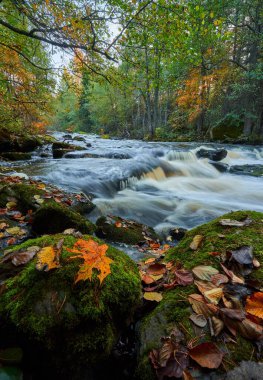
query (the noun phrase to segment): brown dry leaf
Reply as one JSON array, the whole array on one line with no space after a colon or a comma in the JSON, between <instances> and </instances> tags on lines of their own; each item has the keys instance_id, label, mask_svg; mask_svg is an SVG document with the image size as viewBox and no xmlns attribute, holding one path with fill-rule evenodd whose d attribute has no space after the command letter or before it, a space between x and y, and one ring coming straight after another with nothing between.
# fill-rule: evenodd
<instances>
[{"instance_id":1,"label":"brown dry leaf","mask_svg":"<svg viewBox=\"0 0 263 380\"><path fill-rule=\"evenodd\" d=\"M160 302L163 298L161 293L155 292L147 292L145 293L144 293L143 297L145 300L152 301Z\"/></svg>"},{"instance_id":2,"label":"brown dry leaf","mask_svg":"<svg viewBox=\"0 0 263 380\"><path fill-rule=\"evenodd\" d=\"M76 256L71 257L71 259L80 258L84 260L84 263L80 265L78 273L76 278L75 283L82 280L92 280L93 269L99 270L98 278L101 284L111 272L110 268L110 264L114 261L105 255L108 248L107 244L100 245L92 239L86 240L80 239L74 244L73 249L66 249L70 252L76 254Z\"/></svg>"},{"instance_id":3,"label":"brown dry leaf","mask_svg":"<svg viewBox=\"0 0 263 380\"><path fill-rule=\"evenodd\" d=\"M165 367L167 363L167 362L173 354L175 349L176 349L175 345L170 338L164 338L164 342L160 350L159 351L159 363L161 367Z\"/></svg>"},{"instance_id":4,"label":"brown dry leaf","mask_svg":"<svg viewBox=\"0 0 263 380\"><path fill-rule=\"evenodd\" d=\"M212 324L214 332L214 336L216 336L216 337L220 334L224 327L224 322L220 319L214 316L211 317L212 323Z\"/></svg>"},{"instance_id":5,"label":"brown dry leaf","mask_svg":"<svg viewBox=\"0 0 263 380\"><path fill-rule=\"evenodd\" d=\"M8 226L9 228L9 226L7 223L3 222L1 223L0 224L0 230L3 230L7 228Z\"/></svg>"},{"instance_id":6,"label":"brown dry leaf","mask_svg":"<svg viewBox=\"0 0 263 380\"><path fill-rule=\"evenodd\" d=\"M246 318L245 313L243 310L236 309L222 308L220 310L220 314L224 317L225 317L236 320L241 321L245 319Z\"/></svg>"},{"instance_id":7,"label":"brown dry leaf","mask_svg":"<svg viewBox=\"0 0 263 380\"><path fill-rule=\"evenodd\" d=\"M175 274L176 281L179 285L186 286L191 285L194 281L193 275L191 271L184 269L177 269L179 270L174 270L174 276Z\"/></svg>"},{"instance_id":8,"label":"brown dry leaf","mask_svg":"<svg viewBox=\"0 0 263 380\"><path fill-rule=\"evenodd\" d=\"M27 232L26 230L22 229L19 227L10 227L12 228L8 228L7 227L6 232L11 235L15 235L22 236L26 234Z\"/></svg>"},{"instance_id":9,"label":"brown dry leaf","mask_svg":"<svg viewBox=\"0 0 263 380\"><path fill-rule=\"evenodd\" d=\"M200 247L202 242L204 238L204 236L202 235L198 235L194 236L194 237L190 245L190 247L192 250L196 250Z\"/></svg>"},{"instance_id":10,"label":"brown dry leaf","mask_svg":"<svg viewBox=\"0 0 263 380\"><path fill-rule=\"evenodd\" d=\"M207 318L217 313L218 309L215 305L206 303L206 302L203 296L199 294L192 294L188 296L188 300L196 314L202 314Z\"/></svg>"},{"instance_id":11,"label":"brown dry leaf","mask_svg":"<svg viewBox=\"0 0 263 380\"><path fill-rule=\"evenodd\" d=\"M227 269L222 263L221 266L226 274L231 280L234 283L245 284L244 279L241 278L235 275L232 271Z\"/></svg>"},{"instance_id":12,"label":"brown dry leaf","mask_svg":"<svg viewBox=\"0 0 263 380\"><path fill-rule=\"evenodd\" d=\"M146 264L150 264L154 262L155 262L156 259L154 258L150 258L146 260L145 263Z\"/></svg>"},{"instance_id":13,"label":"brown dry leaf","mask_svg":"<svg viewBox=\"0 0 263 380\"><path fill-rule=\"evenodd\" d=\"M206 342L198 345L191 349L189 352L190 357L202 367L212 369L217 369L220 365L222 361L224 354L224 353L220 351L214 343L210 342Z\"/></svg>"},{"instance_id":14,"label":"brown dry leaf","mask_svg":"<svg viewBox=\"0 0 263 380\"><path fill-rule=\"evenodd\" d=\"M166 271L166 266L164 264L154 263L156 264L152 264L148 267L147 272L150 275L157 275L164 274Z\"/></svg>"},{"instance_id":15,"label":"brown dry leaf","mask_svg":"<svg viewBox=\"0 0 263 380\"><path fill-rule=\"evenodd\" d=\"M219 286L219 285L228 283L228 281L229 281L227 276L219 273L215 275L214 274L211 278L211 281L214 285Z\"/></svg>"},{"instance_id":16,"label":"brown dry leaf","mask_svg":"<svg viewBox=\"0 0 263 380\"><path fill-rule=\"evenodd\" d=\"M252 220L248 218L244 219L246 220L240 221L228 219L222 219L218 222L223 226L227 226L240 227L246 226L252 223Z\"/></svg>"},{"instance_id":17,"label":"brown dry leaf","mask_svg":"<svg viewBox=\"0 0 263 380\"><path fill-rule=\"evenodd\" d=\"M223 293L223 289L221 288L217 288L204 292L204 296L207 301L212 303L213 304L217 305L222 297Z\"/></svg>"},{"instance_id":18,"label":"brown dry leaf","mask_svg":"<svg viewBox=\"0 0 263 380\"><path fill-rule=\"evenodd\" d=\"M142 277L142 281L147 285L149 285L155 282L155 280L150 276L146 274Z\"/></svg>"},{"instance_id":19,"label":"brown dry leaf","mask_svg":"<svg viewBox=\"0 0 263 380\"><path fill-rule=\"evenodd\" d=\"M122 227L122 223L120 221L116 221L115 223L115 227L120 228Z\"/></svg>"},{"instance_id":20,"label":"brown dry leaf","mask_svg":"<svg viewBox=\"0 0 263 380\"><path fill-rule=\"evenodd\" d=\"M240 335L249 340L259 340L263 339L263 326L260 325L253 322L247 318L241 321L235 320L229 318L225 318L224 320L225 324L230 331L233 332L234 330L238 331Z\"/></svg>"},{"instance_id":21,"label":"brown dry leaf","mask_svg":"<svg viewBox=\"0 0 263 380\"><path fill-rule=\"evenodd\" d=\"M60 255L61 251L61 242L62 240L62 245L64 240L63 239L58 242L56 247L52 246L48 246L43 248L38 252L37 257L36 269L40 271L44 271L47 272L53 269L60 267L59 260Z\"/></svg>"},{"instance_id":22,"label":"brown dry leaf","mask_svg":"<svg viewBox=\"0 0 263 380\"><path fill-rule=\"evenodd\" d=\"M223 294L222 299L222 300L226 308L230 308L231 310L233 307L233 303L230 299L229 301Z\"/></svg>"},{"instance_id":23,"label":"brown dry leaf","mask_svg":"<svg viewBox=\"0 0 263 380\"><path fill-rule=\"evenodd\" d=\"M210 282L201 281L195 280L194 283L197 287L200 292L200 293L204 294L205 292L216 288L216 286Z\"/></svg>"},{"instance_id":24,"label":"brown dry leaf","mask_svg":"<svg viewBox=\"0 0 263 380\"><path fill-rule=\"evenodd\" d=\"M183 373L183 380L194 380L194 379L191 374L188 370L185 370Z\"/></svg>"},{"instance_id":25,"label":"brown dry leaf","mask_svg":"<svg viewBox=\"0 0 263 380\"><path fill-rule=\"evenodd\" d=\"M33 247L29 247L26 251L21 252L17 252L17 253L13 255L12 262L13 265L18 266L23 265L29 262L36 254L36 253L40 251L40 247L36 246L31 246Z\"/></svg>"},{"instance_id":26,"label":"brown dry leaf","mask_svg":"<svg viewBox=\"0 0 263 380\"><path fill-rule=\"evenodd\" d=\"M207 320L203 314L191 314L191 316L189 318L194 324L201 328L205 327L207 323Z\"/></svg>"},{"instance_id":27,"label":"brown dry leaf","mask_svg":"<svg viewBox=\"0 0 263 380\"><path fill-rule=\"evenodd\" d=\"M263 292L255 292L254 294L247 298L245 308L246 312L261 319L263 319Z\"/></svg>"},{"instance_id":28,"label":"brown dry leaf","mask_svg":"<svg viewBox=\"0 0 263 380\"><path fill-rule=\"evenodd\" d=\"M193 268L192 271L196 277L200 280L211 281L211 277L219 273L217 269L216 269L211 266L200 265Z\"/></svg>"}]
</instances>

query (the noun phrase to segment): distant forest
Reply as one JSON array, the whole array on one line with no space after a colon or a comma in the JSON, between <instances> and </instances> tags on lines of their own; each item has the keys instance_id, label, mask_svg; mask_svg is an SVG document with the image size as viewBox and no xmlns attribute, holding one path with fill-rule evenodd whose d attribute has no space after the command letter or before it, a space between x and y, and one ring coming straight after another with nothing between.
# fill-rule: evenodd
<instances>
[{"instance_id":1,"label":"distant forest","mask_svg":"<svg viewBox=\"0 0 263 380\"><path fill-rule=\"evenodd\" d=\"M260 142L263 138L263 117L262 0L181 0L177 1L167 0L145 1L127 0L95 1L20 1L2 0L0 6L0 128L17 132L26 130L32 133L49 129L98 133L104 136L118 136L126 138L144 138L164 140L207 140L212 139L221 141ZM64 67L57 68L52 54L66 52L67 61Z\"/></svg>"}]
</instances>

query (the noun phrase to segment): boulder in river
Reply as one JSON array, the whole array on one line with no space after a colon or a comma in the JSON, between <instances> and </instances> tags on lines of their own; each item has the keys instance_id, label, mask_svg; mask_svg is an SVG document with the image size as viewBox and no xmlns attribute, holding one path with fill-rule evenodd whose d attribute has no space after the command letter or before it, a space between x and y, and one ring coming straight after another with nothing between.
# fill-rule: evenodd
<instances>
[{"instance_id":1,"label":"boulder in river","mask_svg":"<svg viewBox=\"0 0 263 380\"><path fill-rule=\"evenodd\" d=\"M225 149L208 149L200 148L196 153L197 158L207 158L213 161L220 161L224 159L227 155L227 150Z\"/></svg>"},{"instance_id":2,"label":"boulder in river","mask_svg":"<svg viewBox=\"0 0 263 380\"><path fill-rule=\"evenodd\" d=\"M246 164L248 165L234 165L229 168L230 173L242 175L248 175L258 177L263 176L263 165L250 165Z\"/></svg>"},{"instance_id":3,"label":"boulder in river","mask_svg":"<svg viewBox=\"0 0 263 380\"><path fill-rule=\"evenodd\" d=\"M222 380L222 371L230 370L243 360L250 360L257 361L260 356L260 351L255 346L260 347L260 340L263 336L263 328L259 319L252 319L246 312L245 307L248 297L259 292L262 287L263 273L263 242L262 238L263 218L263 213L248 211L237 211L222 216L210 222L188 231L185 236L176 247L170 249L161 263L167 264L169 268L182 268L178 272L178 281L175 286L168 289L162 289L162 299L159 303L155 302L156 307L140 320L137 324L137 330L139 345L137 375L136 379L143 380L152 380L156 379L155 371L149 360L149 355L152 350L159 350L167 341L166 352L164 347L162 353L169 353L169 338L163 338L173 335L173 339L177 339L178 329L184 337L183 347L188 353L187 342L194 342L193 346L203 343L215 342L219 354L224 355L224 361L213 378ZM201 378L209 377L208 368L203 371L190 357L182 364L191 364L188 368L192 376L196 376L191 372L194 365ZM209 289L215 289L218 298L209 297ZM169 372L168 366L163 358L163 373ZM193 295L192 307L188 299L189 295ZM156 351L151 354L153 359L158 357ZM194 249L192 241L199 242ZM200 347L200 356L205 355ZM194 283L192 275L199 281ZM201 313L203 321L199 326ZM220 264L225 264L225 272ZM230 333L235 333L234 339ZM216 368L212 363L210 368ZM232 278L233 273L238 277ZM212 273L219 273L215 277ZM168 269L170 277L172 272ZM235 316L242 319L237 320ZM196 272L192 271L196 267Z\"/></svg>"},{"instance_id":4,"label":"boulder in river","mask_svg":"<svg viewBox=\"0 0 263 380\"><path fill-rule=\"evenodd\" d=\"M141 302L141 282L137 266L127 255L97 239L87 235L81 237L82 241L90 241L97 245L98 250L103 249L106 258L110 263L110 271L101 284L97 275L101 272L94 267L92 278L75 282L84 259L69 251L79 239L71 235L58 234L30 240L13 248L14 252L28 252L31 247L48 248L55 247L57 253L56 262L52 270L45 262L45 258L37 252L31 261L16 267L10 262L1 262L0 267L0 277L8 269L9 277L4 280L1 287L0 307L1 319L0 329L1 333L1 347L4 347L6 326L10 326L15 336L19 338L22 348L25 353L25 361L40 373L46 373L53 378L76 379L83 379L83 374L89 373L88 379L96 378L96 366L107 374L107 361L122 331L133 316L135 310ZM15 271L10 271L12 264ZM8 254L12 258L12 252Z\"/></svg>"},{"instance_id":5,"label":"boulder in river","mask_svg":"<svg viewBox=\"0 0 263 380\"><path fill-rule=\"evenodd\" d=\"M81 147L63 142L54 142L52 146L53 159L54 158L62 158L66 153L78 150L84 150Z\"/></svg>"},{"instance_id":6,"label":"boulder in river","mask_svg":"<svg viewBox=\"0 0 263 380\"><path fill-rule=\"evenodd\" d=\"M134 244L143 243L146 239L153 240L157 240L158 236L154 230L150 227L131 220L126 220L119 217L111 216L105 217L103 216L98 219L96 223L97 227L96 234L99 237L110 241L126 243L127 244Z\"/></svg>"}]
</instances>

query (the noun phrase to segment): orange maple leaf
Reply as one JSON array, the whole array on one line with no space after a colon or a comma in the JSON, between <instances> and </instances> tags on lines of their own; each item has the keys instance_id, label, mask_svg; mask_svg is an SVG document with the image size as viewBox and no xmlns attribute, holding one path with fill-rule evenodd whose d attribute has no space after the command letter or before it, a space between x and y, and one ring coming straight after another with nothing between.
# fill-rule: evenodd
<instances>
[{"instance_id":1,"label":"orange maple leaf","mask_svg":"<svg viewBox=\"0 0 263 380\"><path fill-rule=\"evenodd\" d=\"M93 269L96 269L100 272L98 276L100 283L111 273L110 264L114 261L105 255L108 248L107 244L100 245L92 239L86 240L80 239L74 244L73 249L66 249L70 252L78 255L71 257L71 259L80 258L84 260L84 263L80 265L75 282L76 283L82 280L84 281L88 279L91 280L92 276Z\"/></svg>"},{"instance_id":2,"label":"orange maple leaf","mask_svg":"<svg viewBox=\"0 0 263 380\"><path fill-rule=\"evenodd\" d=\"M255 292L254 294L247 298L245 310L246 310L246 312L252 315L260 318L263 319L263 292Z\"/></svg>"}]
</instances>

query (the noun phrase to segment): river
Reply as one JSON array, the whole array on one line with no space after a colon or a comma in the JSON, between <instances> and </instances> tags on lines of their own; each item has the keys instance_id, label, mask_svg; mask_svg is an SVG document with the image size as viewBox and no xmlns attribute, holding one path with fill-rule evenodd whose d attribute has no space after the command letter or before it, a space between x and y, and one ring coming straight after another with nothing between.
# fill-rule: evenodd
<instances>
[{"instance_id":1,"label":"river","mask_svg":"<svg viewBox=\"0 0 263 380\"><path fill-rule=\"evenodd\" d=\"M61 159L53 159L51 155L51 146L47 146L35 152L31 161L8 164L11 172L17 171L56 185L71 191L80 191L94 195L94 202L97 207L88 217L93 221L100 215L112 214L139 221L155 228L158 232L166 235L171 228L176 227L191 228L230 211L245 209L263 211L263 180L262 175L257 177L252 175L240 174L219 171L206 159L197 159L195 152L201 147L206 148L225 148L228 152L227 157L221 162L230 166L238 165L263 165L263 148L250 146L187 143L157 142L150 142L131 140L119 140L103 139L93 135L72 135L80 137L85 141L73 141L77 145L83 147L83 151L77 151ZM63 133L56 133L55 137L59 140L63 140ZM40 158L44 148L47 157ZM89 157L82 157L88 153ZM87 143L92 145L87 148Z\"/></svg>"}]
</instances>

